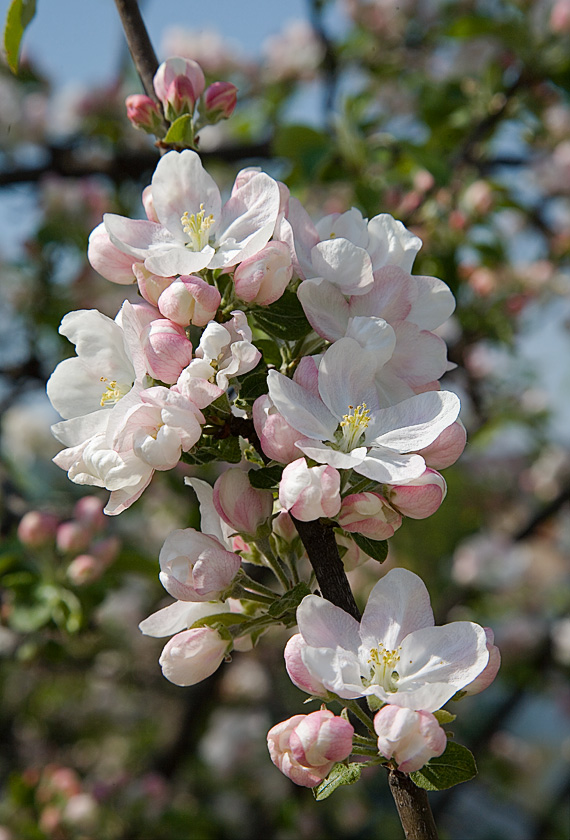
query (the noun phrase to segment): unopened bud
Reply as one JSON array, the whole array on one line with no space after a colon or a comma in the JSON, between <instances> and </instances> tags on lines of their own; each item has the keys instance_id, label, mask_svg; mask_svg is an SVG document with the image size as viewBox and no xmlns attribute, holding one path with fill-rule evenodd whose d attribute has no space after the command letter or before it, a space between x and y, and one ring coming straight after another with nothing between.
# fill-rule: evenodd
<instances>
[{"instance_id":1,"label":"unopened bud","mask_svg":"<svg viewBox=\"0 0 570 840\"><path fill-rule=\"evenodd\" d=\"M162 134L162 115L159 107L155 101L149 97L143 94L135 94L127 97L126 101L127 117L135 128L139 129L151 134Z\"/></svg>"},{"instance_id":2,"label":"unopened bud","mask_svg":"<svg viewBox=\"0 0 570 840\"><path fill-rule=\"evenodd\" d=\"M237 88L231 82L219 81L210 85L207 89L204 95L204 115L210 124L229 118L235 109L237 100Z\"/></svg>"}]
</instances>

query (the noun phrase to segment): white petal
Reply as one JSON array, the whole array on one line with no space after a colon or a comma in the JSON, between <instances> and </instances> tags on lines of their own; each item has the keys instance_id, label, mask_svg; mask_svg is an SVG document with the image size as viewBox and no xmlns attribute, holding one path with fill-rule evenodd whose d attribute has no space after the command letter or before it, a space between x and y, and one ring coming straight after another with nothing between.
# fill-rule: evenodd
<instances>
[{"instance_id":1,"label":"white petal","mask_svg":"<svg viewBox=\"0 0 570 840\"><path fill-rule=\"evenodd\" d=\"M301 649L301 656L303 663L312 677L317 679L325 688L346 699L353 699L363 695L360 665L356 654L351 651L337 649L306 647Z\"/></svg>"},{"instance_id":2,"label":"white petal","mask_svg":"<svg viewBox=\"0 0 570 840\"><path fill-rule=\"evenodd\" d=\"M421 240L407 229L401 222L396 220L388 214L380 214L369 221L368 228L370 238L368 247L374 271L385 265L395 265L410 273L416 255L422 244Z\"/></svg>"},{"instance_id":3,"label":"white petal","mask_svg":"<svg viewBox=\"0 0 570 840\"><path fill-rule=\"evenodd\" d=\"M346 295L356 295L366 293L372 286L374 281L370 257L365 250L342 238L321 241L310 251L314 277L322 277L334 284Z\"/></svg>"},{"instance_id":4,"label":"white petal","mask_svg":"<svg viewBox=\"0 0 570 840\"><path fill-rule=\"evenodd\" d=\"M366 434L366 443L389 447L400 452L410 452L418 450L432 443L442 431L454 422L459 414L460 404L458 397L450 392L429 391L415 396L398 404L374 413Z\"/></svg>"},{"instance_id":5,"label":"white petal","mask_svg":"<svg viewBox=\"0 0 570 840\"><path fill-rule=\"evenodd\" d=\"M374 384L375 367L371 359L356 340L351 338L341 338L326 351L320 363L318 381L320 394L325 404L339 421L348 413L350 406L357 407L365 403L371 411L378 408L378 398Z\"/></svg>"},{"instance_id":6,"label":"white petal","mask_svg":"<svg viewBox=\"0 0 570 840\"><path fill-rule=\"evenodd\" d=\"M357 316L349 318L346 336L355 339L367 353L372 355L362 358L362 366L372 364L376 370L386 364L392 359L396 346L396 334L393 329L384 319L376 317Z\"/></svg>"},{"instance_id":7,"label":"white petal","mask_svg":"<svg viewBox=\"0 0 570 840\"><path fill-rule=\"evenodd\" d=\"M342 292L333 284L322 278L315 278L302 282L297 291L297 295L302 305L306 316L311 325L319 335L331 341L335 341L345 335L348 322L348 316L349 306Z\"/></svg>"},{"instance_id":8,"label":"white petal","mask_svg":"<svg viewBox=\"0 0 570 840\"><path fill-rule=\"evenodd\" d=\"M333 436L338 424L336 420L321 400L314 396L292 380L271 369L268 374L267 380L269 395L272 401L279 412L291 426L305 436L316 440L329 439Z\"/></svg>"},{"instance_id":9,"label":"white petal","mask_svg":"<svg viewBox=\"0 0 570 840\"><path fill-rule=\"evenodd\" d=\"M370 594L361 622L361 634L363 647L370 650L380 642L389 650L395 650L406 636L413 631L435 625L428 592L423 580L409 570L397 568L390 571L375 585Z\"/></svg>"},{"instance_id":10,"label":"white petal","mask_svg":"<svg viewBox=\"0 0 570 840\"><path fill-rule=\"evenodd\" d=\"M219 190L214 180L203 167L199 155L189 149L179 153L172 150L160 159L152 179L152 195L155 211L160 222L181 242L189 241L182 228L181 218L186 211L190 215L199 213L202 208L206 216L213 215L215 225L219 223L221 214L221 199Z\"/></svg>"},{"instance_id":11,"label":"white petal","mask_svg":"<svg viewBox=\"0 0 570 840\"><path fill-rule=\"evenodd\" d=\"M359 622L342 609L334 605L326 599L313 595L307 595L297 609L297 620L300 632L307 645L314 647L330 648L334 650L338 647L356 654L360 646Z\"/></svg>"},{"instance_id":12,"label":"white petal","mask_svg":"<svg viewBox=\"0 0 570 840\"><path fill-rule=\"evenodd\" d=\"M221 519L214 506L213 501L213 488L205 481L192 477L185 477L184 483L191 486L195 493L198 499L200 511L200 526L202 533L216 537L222 544L230 550L233 548L230 536L235 531Z\"/></svg>"},{"instance_id":13,"label":"white petal","mask_svg":"<svg viewBox=\"0 0 570 840\"><path fill-rule=\"evenodd\" d=\"M174 603L154 613L139 624L140 631L145 635L155 637L163 637L172 635L182 630L188 629L195 621L208 616L229 611L229 605L222 602L214 602L196 603L185 601L175 601Z\"/></svg>"},{"instance_id":14,"label":"white petal","mask_svg":"<svg viewBox=\"0 0 570 840\"><path fill-rule=\"evenodd\" d=\"M322 464L327 464L338 469L354 469L358 470L367 455L367 451L366 447L359 447L353 450L349 453L345 453L334 449L319 441L313 441L307 438L302 438L294 443L298 449L310 458Z\"/></svg>"},{"instance_id":15,"label":"white petal","mask_svg":"<svg viewBox=\"0 0 570 840\"><path fill-rule=\"evenodd\" d=\"M449 287L440 279L428 276L414 276L417 292L417 296L408 315L408 319L423 329L434 330L446 321L451 315L455 308L455 299Z\"/></svg>"},{"instance_id":16,"label":"white petal","mask_svg":"<svg viewBox=\"0 0 570 840\"><path fill-rule=\"evenodd\" d=\"M384 447L374 447L355 469L360 474L381 483L396 484L405 483L419 477L425 470L425 460L417 454L410 455L397 453Z\"/></svg>"}]
</instances>

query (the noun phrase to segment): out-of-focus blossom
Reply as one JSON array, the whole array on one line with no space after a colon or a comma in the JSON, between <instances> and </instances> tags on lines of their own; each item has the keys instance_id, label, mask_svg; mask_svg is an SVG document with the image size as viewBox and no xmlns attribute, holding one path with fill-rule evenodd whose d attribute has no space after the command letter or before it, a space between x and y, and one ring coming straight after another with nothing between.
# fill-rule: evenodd
<instances>
[{"instance_id":1,"label":"out-of-focus blossom","mask_svg":"<svg viewBox=\"0 0 570 840\"><path fill-rule=\"evenodd\" d=\"M309 80L314 77L324 57L325 49L324 45L317 35L313 27L306 20L294 20L287 23L278 34L269 36L263 43L262 48L264 59L264 73L269 81Z\"/></svg>"},{"instance_id":2,"label":"out-of-focus blossom","mask_svg":"<svg viewBox=\"0 0 570 840\"><path fill-rule=\"evenodd\" d=\"M430 758L440 756L445 750L447 742L446 734L432 713L420 710L416 711L410 709L392 705L386 705L374 716L374 727L378 737L378 749L385 758L395 760L401 773L410 773L420 769Z\"/></svg>"},{"instance_id":3,"label":"out-of-focus blossom","mask_svg":"<svg viewBox=\"0 0 570 840\"><path fill-rule=\"evenodd\" d=\"M56 539L56 543L58 550L64 553L76 553L85 549L89 544L91 537L91 529L87 526L78 521L73 520L61 523L57 528Z\"/></svg>"},{"instance_id":4,"label":"out-of-focus blossom","mask_svg":"<svg viewBox=\"0 0 570 840\"><path fill-rule=\"evenodd\" d=\"M265 523L271 516L273 505L273 492L266 490L260 490L251 486L247 472L238 468L229 468L215 482L213 490L213 502L217 512L224 521L234 530L254 537L259 527Z\"/></svg>"},{"instance_id":5,"label":"out-of-focus blossom","mask_svg":"<svg viewBox=\"0 0 570 840\"><path fill-rule=\"evenodd\" d=\"M18 539L25 545L30 548L38 548L46 545L53 541L55 537L58 525L58 520L55 515L48 513L34 510L26 513L19 522L17 532Z\"/></svg>"}]
</instances>

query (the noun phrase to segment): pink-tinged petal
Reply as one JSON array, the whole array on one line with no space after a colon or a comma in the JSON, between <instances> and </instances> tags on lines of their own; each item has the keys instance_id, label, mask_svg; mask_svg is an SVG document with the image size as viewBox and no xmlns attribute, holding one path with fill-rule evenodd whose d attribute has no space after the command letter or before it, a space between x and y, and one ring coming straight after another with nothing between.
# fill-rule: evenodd
<instances>
[{"instance_id":1,"label":"pink-tinged petal","mask_svg":"<svg viewBox=\"0 0 570 840\"><path fill-rule=\"evenodd\" d=\"M352 751L352 740L354 733L354 728L347 719L335 715L329 710L325 709L310 714L297 724L290 736L290 745L293 758L302 764L313 767L322 767L333 762L341 761L348 757Z\"/></svg>"},{"instance_id":2,"label":"pink-tinged petal","mask_svg":"<svg viewBox=\"0 0 570 840\"><path fill-rule=\"evenodd\" d=\"M299 262L300 273L301 279L312 276L313 270L311 259L311 252L313 247L320 241L320 237L309 215L299 200L294 197L289 198L287 217L293 231L295 251Z\"/></svg>"},{"instance_id":3,"label":"pink-tinged petal","mask_svg":"<svg viewBox=\"0 0 570 840\"><path fill-rule=\"evenodd\" d=\"M433 330L442 324L451 316L455 309L455 299L449 287L440 279L428 276L413 276L418 291L407 319L424 329Z\"/></svg>"},{"instance_id":4,"label":"pink-tinged petal","mask_svg":"<svg viewBox=\"0 0 570 840\"><path fill-rule=\"evenodd\" d=\"M215 182L202 165L199 155L190 149L180 153L173 151L169 152L160 159L152 179L152 194L155 211L161 223L181 243L188 241L183 229L181 219L186 211L189 215L198 214L203 208L205 217L213 215L214 223L210 230L212 234L218 226L221 214L221 199L219 190ZM191 274L193 269L171 273Z\"/></svg>"},{"instance_id":5,"label":"pink-tinged petal","mask_svg":"<svg viewBox=\"0 0 570 840\"><path fill-rule=\"evenodd\" d=\"M374 271L385 265L396 265L405 271L410 272L416 255L422 244L421 240L407 229L401 222L396 220L388 214L380 214L370 220L368 226L369 238L368 248Z\"/></svg>"},{"instance_id":6,"label":"pink-tinged petal","mask_svg":"<svg viewBox=\"0 0 570 840\"><path fill-rule=\"evenodd\" d=\"M221 221L217 237L218 252L210 264L212 268L231 266L256 254L265 246L273 234L279 210L280 196L277 183L267 174L260 172L235 191L223 208Z\"/></svg>"},{"instance_id":7,"label":"pink-tinged petal","mask_svg":"<svg viewBox=\"0 0 570 840\"><path fill-rule=\"evenodd\" d=\"M349 412L349 406L357 407L365 404L371 410L378 408L378 398L374 382L375 367L372 361L373 355L366 352L357 341L351 338L341 338L328 348L319 365L319 392L324 403L338 422ZM323 437L320 439L331 439L329 434L328 438Z\"/></svg>"},{"instance_id":8,"label":"pink-tinged petal","mask_svg":"<svg viewBox=\"0 0 570 840\"><path fill-rule=\"evenodd\" d=\"M372 365L377 369L381 368L391 361L395 364L393 356L398 353L397 334L392 327L383 318L360 316L349 318L345 337L355 339L367 354L363 359L362 363Z\"/></svg>"},{"instance_id":9,"label":"pink-tinged petal","mask_svg":"<svg viewBox=\"0 0 570 840\"><path fill-rule=\"evenodd\" d=\"M463 688L467 695L474 695L479 693L486 689L494 680L497 674L501 664L501 655L498 647L494 645L494 634L491 628L485 627L484 630L486 635L487 645L487 649L489 653L489 660L486 666L476 679Z\"/></svg>"},{"instance_id":10,"label":"pink-tinged petal","mask_svg":"<svg viewBox=\"0 0 570 840\"><path fill-rule=\"evenodd\" d=\"M145 266L150 272L167 277L175 275L191 275L208 266L215 252L211 246L206 244L200 252L192 251L180 244L174 246L156 247L150 251L145 261Z\"/></svg>"},{"instance_id":11,"label":"pink-tinged petal","mask_svg":"<svg viewBox=\"0 0 570 840\"><path fill-rule=\"evenodd\" d=\"M153 79L153 86L157 97L165 106L167 102L168 92L170 87L177 77L183 77L189 81L193 92L195 101L200 97L204 90L205 86L205 78L201 67L195 60L179 57L171 57L160 65Z\"/></svg>"},{"instance_id":12,"label":"pink-tinged petal","mask_svg":"<svg viewBox=\"0 0 570 840\"><path fill-rule=\"evenodd\" d=\"M158 298L158 308L163 316L184 327L193 324L197 326L204 326L214 318L221 301L221 297L219 291L199 277L189 275L179 277L167 286Z\"/></svg>"},{"instance_id":13,"label":"pink-tinged petal","mask_svg":"<svg viewBox=\"0 0 570 840\"><path fill-rule=\"evenodd\" d=\"M335 649L339 647L347 651L357 652L360 644L359 623L351 616L343 610L323 598L313 595L307 595L297 609L297 619L300 632L307 645L314 647L323 647Z\"/></svg>"},{"instance_id":14,"label":"pink-tinged petal","mask_svg":"<svg viewBox=\"0 0 570 840\"><path fill-rule=\"evenodd\" d=\"M370 594L361 622L361 634L363 647L369 649L375 648L380 641L388 650L395 650L401 643L405 636L414 631L435 625L428 591L422 580L415 574L405 569L398 568L390 571L375 585Z\"/></svg>"},{"instance_id":15,"label":"pink-tinged petal","mask_svg":"<svg viewBox=\"0 0 570 840\"><path fill-rule=\"evenodd\" d=\"M340 495L340 474L330 466L308 467L303 457L287 465L283 473L279 487L279 501L282 508L301 521L310 521L323 517L335 517L339 510L341 502Z\"/></svg>"},{"instance_id":16,"label":"pink-tinged petal","mask_svg":"<svg viewBox=\"0 0 570 840\"><path fill-rule=\"evenodd\" d=\"M213 488L205 481L192 477L186 477L183 482L192 487L198 499L200 512L200 528L203 533L215 537L224 546L230 550L232 546L230 536L233 532L231 528L221 519L214 506L213 499Z\"/></svg>"},{"instance_id":17,"label":"pink-tinged petal","mask_svg":"<svg viewBox=\"0 0 570 840\"><path fill-rule=\"evenodd\" d=\"M445 732L432 714L424 711L415 711L393 705L386 705L374 717L374 725L378 738L378 747L381 754L388 759L395 758L401 772L410 773L421 768L429 759L441 755L445 750L448 741Z\"/></svg>"},{"instance_id":18,"label":"pink-tinged petal","mask_svg":"<svg viewBox=\"0 0 570 840\"><path fill-rule=\"evenodd\" d=\"M467 434L465 428L459 419L457 421L446 428L432 444L418 451L418 452L424 459L429 467L439 470L444 469L456 462L462 453L466 444Z\"/></svg>"},{"instance_id":19,"label":"pink-tinged petal","mask_svg":"<svg viewBox=\"0 0 570 840\"><path fill-rule=\"evenodd\" d=\"M439 392L432 391L415 396L394 406L374 412L366 434L366 443L391 448L400 452L409 452L416 451L432 443L440 433L457 419L460 407L459 397L450 392Z\"/></svg>"},{"instance_id":20,"label":"pink-tinged petal","mask_svg":"<svg viewBox=\"0 0 570 840\"><path fill-rule=\"evenodd\" d=\"M94 229L90 235L87 255L90 263L94 269L106 279L114 283L127 285L135 282L135 276L133 270L133 258L116 247L111 241L103 222Z\"/></svg>"},{"instance_id":21,"label":"pink-tinged petal","mask_svg":"<svg viewBox=\"0 0 570 840\"><path fill-rule=\"evenodd\" d=\"M300 439L300 433L291 427L276 409L268 395L261 395L255 402L252 410L254 426L264 453L269 458L282 463L288 463L295 460L299 457L299 451L295 445L296 440Z\"/></svg>"},{"instance_id":22,"label":"pink-tinged petal","mask_svg":"<svg viewBox=\"0 0 570 840\"><path fill-rule=\"evenodd\" d=\"M270 370L267 379L269 395L272 401L279 412L290 425L304 436L318 440L329 439L333 436L338 424L336 419L329 411L322 401L308 392L295 382L274 370Z\"/></svg>"},{"instance_id":23,"label":"pink-tinged petal","mask_svg":"<svg viewBox=\"0 0 570 840\"><path fill-rule=\"evenodd\" d=\"M297 290L297 294L309 323L318 334L330 341L335 341L345 335L349 316L349 306L342 292L333 284L322 278L313 278L302 283Z\"/></svg>"},{"instance_id":24,"label":"pink-tinged petal","mask_svg":"<svg viewBox=\"0 0 570 840\"><path fill-rule=\"evenodd\" d=\"M310 647L308 646L301 651L303 662L313 676L320 681L327 690L345 699L352 699L363 696L362 677L360 665L357 654L339 647L335 649Z\"/></svg>"},{"instance_id":25,"label":"pink-tinged petal","mask_svg":"<svg viewBox=\"0 0 570 840\"><path fill-rule=\"evenodd\" d=\"M302 387L316 397L320 398L318 387L318 368L314 357L305 356L300 359L293 376L293 380Z\"/></svg>"},{"instance_id":26,"label":"pink-tinged petal","mask_svg":"<svg viewBox=\"0 0 570 840\"><path fill-rule=\"evenodd\" d=\"M285 647L284 654L286 669L291 680L298 688L313 696L320 697L325 697L328 691L319 680L318 680L309 672L302 659L302 651L307 645L303 638L300 634L296 634L290 638Z\"/></svg>"},{"instance_id":27,"label":"pink-tinged petal","mask_svg":"<svg viewBox=\"0 0 570 840\"><path fill-rule=\"evenodd\" d=\"M375 447L369 451L360 464L354 467L357 472L380 483L389 484L405 483L419 477L425 470L425 463L421 457L416 455L401 454L383 447ZM351 455L355 455L355 449Z\"/></svg>"},{"instance_id":28,"label":"pink-tinged petal","mask_svg":"<svg viewBox=\"0 0 570 840\"><path fill-rule=\"evenodd\" d=\"M104 214L103 219L105 229L111 241L118 249L140 261L144 261L150 254L151 248L163 249L178 245L183 247L185 240L182 236L175 238L172 233L160 224L146 220L134 220L115 214ZM163 273L162 276L170 276Z\"/></svg>"},{"instance_id":29,"label":"pink-tinged petal","mask_svg":"<svg viewBox=\"0 0 570 840\"><path fill-rule=\"evenodd\" d=\"M179 686L188 686L193 685L205 679L216 671L226 655L228 647L228 642L222 638L216 630L206 627L180 632L170 640L163 650L159 660L163 674L168 680Z\"/></svg>"},{"instance_id":30,"label":"pink-tinged petal","mask_svg":"<svg viewBox=\"0 0 570 840\"><path fill-rule=\"evenodd\" d=\"M320 441L314 441L307 438L300 438L295 444L297 448L311 459L323 464L327 464L336 469L353 469L360 471L361 466L367 458L367 452L365 447L361 447L354 449L349 453L345 453L331 448ZM384 470L382 474L392 474Z\"/></svg>"},{"instance_id":31,"label":"pink-tinged petal","mask_svg":"<svg viewBox=\"0 0 570 840\"><path fill-rule=\"evenodd\" d=\"M396 343L394 352L390 360L390 368L409 385L413 388L422 386L426 383L437 380L446 372L447 364L447 350L445 342L440 338L429 331L421 330L414 324L408 321L394 324Z\"/></svg>"},{"instance_id":32,"label":"pink-tinged petal","mask_svg":"<svg viewBox=\"0 0 570 840\"><path fill-rule=\"evenodd\" d=\"M172 635L188 628L196 621L208 616L229 611L229 606L222 602L210 602L200 603L184 601L175 601L174 603L157 611L139 623L139 630L145 635L158 638Z\"/></svg>"},{"instance_id":33,"label":"pink-tinged petal","mask_svg":"<svg viewBox=\"0 0 570 840\"><path fill-rule=\"evenodd\" d=\"M398 691L389 697L389 702L402 706L432 712L440 708L458 691L471 683L485 668L489 659L486 637L483 628L470 622L454 622L447 625L420 629L409 634L401 643L400 660L397 668L399 676Z\"/></svg>"},{"instance_id":34,"label":"pink-tinged petal","mask_svg":"<svg viewBox=\"0 0 570 840\"><path fill-rule=\"evenodd\" d=\"M402 521L401 515L390 506L385 498L377 493L364 492L348 495L343 499L341 511L337 519L339 526L350 533L358 533L366 535L373 539L382 540L390 538L400 526Z\"/></svg>"},{"instance_id":35,"label":"pink-tinged petal","mask_svg":"<svg viewBox=\"0 0 570 840\"><path fill-rule=\"evenodd\" d=\"M141 477L138 483L131 487L117 489L112 491L106 506L103 512L108 515L117 515L123 512L131 506L134 502L138 500L148 485L149 485L153 475L153 470L149 468L147 473Z\"/></svg>"},{"instance_id":36,"label":"pink-tinged petal","mask_svg":"<svg viewBox=\"0 0 570 840\"><path fill-rule=\"evenodd\" d=\"M349 304L350 316L368 316L372 315L383 318L390 324L407 318L412 306L416 291L412 276L397 266L386 266L374 272L374 284L372 289L364 295L351 297Z\"/></svg>"},{"instance_id":37,"label":"pink-tinged petal","mask_svg":"<svg viewBox=\"0 0 570 840\"><path fill-rule=\"evenodd\" d=\"M447 491L446 483L443 477L437 472L428 468L421 476L408 484L385 488L390 503L405 516L415 519L427 518L437 511L444 499Z\"/></svg>"},{"instance_id":38,"label":"pink-tinged petal","mask_svg":"<svg viewBox=\"0 0 570 840\"><path fill-rule=\"evenodd\" d=\"M312 276L324 278L336 286L346 295L352 295L365 294L373 286L373 277L370 257L366 251L345 239L338 238L320 242L315 245L311 252L311 259L313 267L313 272Z\"/></svg>"}]
</instances>

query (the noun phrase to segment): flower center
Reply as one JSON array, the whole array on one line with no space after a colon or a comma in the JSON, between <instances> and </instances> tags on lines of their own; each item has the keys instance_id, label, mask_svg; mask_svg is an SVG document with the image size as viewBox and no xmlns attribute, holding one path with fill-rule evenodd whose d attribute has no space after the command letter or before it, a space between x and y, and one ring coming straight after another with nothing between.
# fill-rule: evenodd
<instances>
[{"instance_id":1,"label":"flower center","mask_svg":"<svg viewBox=\"0 0 570 840\"><path fill-rule=\"evenodd\" d=\"M382 685L387 692L394 693L398 690L397 684L399 680L399 674L395 669L400 659L401 646L394 650L386 649L382 643L378 643L377 647L371 649L368 662L371 666L370 671L370 677L368 681L368 685L373 683Z\"/></svg>"},{"instance_id":2,"label":"flower center","mask_svg":"<svg viewBox=\"0 0 570 840\"><path fill-rule=\"evenodd\" d=\"M208 243L209 237L209 230L214 223L214 217L212 213L206 216L203 202L200 206L200 211L196 214L190 214L186 211L181 218L181 222L184 233L186 233L190 240L187 244L193 251L198 252L202 250Z\"/></svg>"},{"instance_id":3,"label":"flower center","mask_svg":"<svg viewBox=\"0 0 570 840\"><path fill-rule=\"evenodd\" d=\"M103 383L108 383L101 397L100 404L102 408L113 406L132 389L132 383L126 384L120 384L115 380L109 381L107 377L100 377L100 381Z\"/></svg>"},{"instance_id":4,"label":"flower center","mask_svg":"<svg viewBox=\"0 0 570 840\"><path fill-rule=\"evenodd\" d=\"M370 423L370 411L367 407L365 402L355 408L351 405L348 406L349 412L343 416L343 420L339 424L339 431L341 435L338 440L340 450L344 452L350 452L359 441Z\"/></svg>"}]
</instances>

